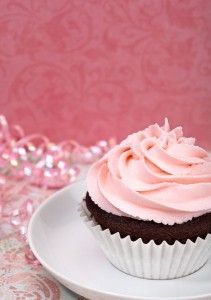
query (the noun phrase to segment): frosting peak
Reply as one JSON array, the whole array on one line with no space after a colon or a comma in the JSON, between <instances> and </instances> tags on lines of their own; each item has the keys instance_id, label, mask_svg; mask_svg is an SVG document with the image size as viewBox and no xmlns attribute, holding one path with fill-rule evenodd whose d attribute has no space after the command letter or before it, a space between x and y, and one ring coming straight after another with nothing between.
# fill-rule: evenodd
<instances>
[{"instance_id":1,"label":"frosting peak","mask_svg":"<svg viewBox=\"0 0 211 300\"><path fill-rule=\"evenodd\" d=\"M87 178L88 191L93 201L100 207L106 211L115 214L145 220L153 220L159 223L168 224L181 223L208 212L211 212L211 158L205 150L195 145L195 139L183 137L183 132L181 127L177 127L171 131L167 118L164 125L161 128L158 124L152 125L144 130L130 135L90 168Z\"/></svg>"}]
</instances>

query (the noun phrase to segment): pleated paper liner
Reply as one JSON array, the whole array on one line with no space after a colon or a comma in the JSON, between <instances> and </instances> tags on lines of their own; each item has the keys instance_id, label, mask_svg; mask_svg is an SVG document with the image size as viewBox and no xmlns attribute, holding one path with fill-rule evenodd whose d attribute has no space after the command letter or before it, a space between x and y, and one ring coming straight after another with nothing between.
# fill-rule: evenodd
<instances>
[{"instance_id":1,"label":"pleated paper liner","mask_svg":"<svg viewBox=\"0 0 211 300\"><path fill-rule=\"evenodd\" d=\"M208 234L205 239L199 238L194 242L188 240L184 245L177 241L172 245L170 245L164 241L161 245L156 245L153 240L146 244L140 239L135 241L131 241L130 237L121 238L119 233L111 234L109 229L103 230L100 225L96 224L95 220L89 216L90 214L86 207L84 200L79 206L79 212L82 219L89 229L94 235L99 245L108 259L115 267L124 272L133 276L149 279L172 279L186 276L200 269L208 260L211 254L211 234Z\"/></svg>"}]
</instances>

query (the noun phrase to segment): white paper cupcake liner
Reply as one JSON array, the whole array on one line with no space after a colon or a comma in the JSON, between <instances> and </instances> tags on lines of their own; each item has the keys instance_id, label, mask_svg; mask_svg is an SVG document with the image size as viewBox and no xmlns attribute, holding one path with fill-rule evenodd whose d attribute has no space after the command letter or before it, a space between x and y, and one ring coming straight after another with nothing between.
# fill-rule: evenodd
<instances>
[{"instance_id":1,"label":"white paper cupcake liner","mask_svg":"<svg viewBox=\"0 0 211 300\"><path fill-rule=\"evenodd\" d=\"M101 248L110 262L117 268L122 271L133 276L149 279L171 279L186 276L200 269L208 260L211 254L211 234L207 235L206 239L197 238L196 243L189 240L184 245L177 241L172 245L170 245L164 241L161 245L156 245L152 240L146 244L140 239L135 241L131 241L130 237L121 238L119 233L111 234L109 229L103 230L100 225L96 224L95 220L90 217L90 213L87 209L84 200L80 205L79 209L80 215L86 225L96 238Z\"/></svg>"}]
</instances>

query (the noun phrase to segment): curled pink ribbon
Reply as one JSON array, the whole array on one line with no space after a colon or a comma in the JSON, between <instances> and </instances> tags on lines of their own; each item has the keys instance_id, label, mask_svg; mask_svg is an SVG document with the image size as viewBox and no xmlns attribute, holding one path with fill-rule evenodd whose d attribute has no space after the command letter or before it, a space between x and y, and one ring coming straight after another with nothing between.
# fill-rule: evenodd
<instances>
[{"instance_id":1,"label":"curled pink ribbon","mask_svg":"<svg viewBox=\"0 0 211 300\"><path fill-rule=\"evenodd\" d=\"M57 144L53 143L45 136L41 134L33 134L26 136L23 130L20 126L10 126L4 116L0 116L0 174L10 176L15 180L26 179L31 184L42 186L49 188L60 188L75 181L81 170L75 164L89 164L100 158L105 153L116 144L115 138L108 141L99 141L96 145L89 147L82 146L73 140L67 140Z\"/></svg>"},{"instance_id":2,"label":"curled pink ribbon","mask_svg":"<svg viewBox=\"0 0 211 300\"><path fill-rule=\"evenodd\" d=\"M37 186L47 188L58 189L75 181L80 172L79 164L90 164L97 160L116 144L114 137L108 141L99 141L95 145L88 147L83 146L73 140L66 140L56 144L51 142L48 137L41 134L37 134L26 135L21 127L17 125L11 126L9 125L5 116L0 115L0 222L3 221L17 230L25 244L25 257L28 263L38 265L39 263L27 243L27 229L30 218L35 208L33 199L27 198L21 205L15 198L28 183ZM10 183L11 182L22 180L17 186Z\"/></svg>"}]
</instances>

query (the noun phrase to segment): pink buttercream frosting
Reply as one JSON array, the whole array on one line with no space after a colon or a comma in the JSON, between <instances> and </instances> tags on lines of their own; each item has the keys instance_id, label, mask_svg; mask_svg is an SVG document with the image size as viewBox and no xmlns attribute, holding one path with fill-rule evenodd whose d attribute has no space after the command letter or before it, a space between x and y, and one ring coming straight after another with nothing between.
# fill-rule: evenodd
<instances>
[{"instance_id":1,"label":"pink buttercream frosting","mask_svg":"<svg viewBox=\"0 0 211 300\"><path fill-rule=\"evenodd\" d=\"M121 216L125 216L145 220L153 220L158 223L168 224L181 223L206 213L211 212L211 156L203 149L195 145L195 139L183 137L183 132L181 127L170 130L167 118L163 127L161 127L157 124L150 126L144 130L130 135L117 146L110 151L101 159L90 168L87 178L87 183L88 191L92 199L99 207L108 212Z\"/></svg>"}]
</instances>

